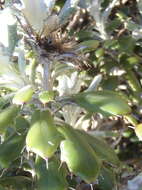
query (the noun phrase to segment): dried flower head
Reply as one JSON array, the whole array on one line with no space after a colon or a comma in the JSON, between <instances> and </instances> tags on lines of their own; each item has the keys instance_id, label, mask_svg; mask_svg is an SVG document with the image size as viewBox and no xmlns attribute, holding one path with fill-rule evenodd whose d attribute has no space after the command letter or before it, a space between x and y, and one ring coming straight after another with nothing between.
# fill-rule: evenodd
<instances>
[{"instance_id":1,"label":"dried flower head","mask_svg":"<svg viewBox=\"0 0 142 190\"><path fill-rule=\"evenodd\" d=\"M83 70L89 67L90 68L89 64L87 64L87 62L88 58L82 53L79 50L77 45L78 41L76 39L76 32L80 31L86 24L83 23L87 21L83 19L88 19L88 14L85 10L80 8L72 17L68 23L63 25L60 25L58 16L56 15L52 15L46 20L45 24L41 33L36 33L27 21L27 28L25 28L25 31L29 31L29 41L31 36L31 41L34 42L35 50L38 46L42 51L42 56L44 56L51 60L63 62L70 62L74 64L77 69L83 69ZM26 41L28 42L27 38Z\"/></svg>"}]
</instances>

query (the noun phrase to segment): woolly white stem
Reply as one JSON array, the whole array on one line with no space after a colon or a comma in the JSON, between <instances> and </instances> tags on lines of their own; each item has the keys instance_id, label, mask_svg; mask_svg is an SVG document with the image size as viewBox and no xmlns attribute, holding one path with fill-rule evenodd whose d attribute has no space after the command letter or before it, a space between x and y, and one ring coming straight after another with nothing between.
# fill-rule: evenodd
<instances>
[{"instance_id":1,"label":"woolly white stem","mask_svg":"<svg viewBox=\"0 0 142 190\"><path fill-rule=\"evenodd\" d=\"M43 89L46 90L51 90L51 86L50 82L51 80L50 65L50 61L48 59L44 59L43 62Z\"/></svg>"}]
</instances>

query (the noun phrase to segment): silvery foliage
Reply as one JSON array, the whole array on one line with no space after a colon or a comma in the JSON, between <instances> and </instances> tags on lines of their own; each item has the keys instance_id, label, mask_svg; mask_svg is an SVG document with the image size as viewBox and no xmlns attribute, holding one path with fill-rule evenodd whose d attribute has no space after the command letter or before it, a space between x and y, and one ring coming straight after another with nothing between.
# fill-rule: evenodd
<instances>
[{"instance_id":1,"label":"silvery foliage","mask_svg":"<svg viewBox=\"0 0 142 190\"><path fill-rule=\"evenodd\" d=\"M23 8L22 6L22 11L24 15L28 21L31 26L32 26L35 31L40 32L42 30L44 23L44 21L46 18L47 17L46 6L43 0L36 0L32 1L26 0L22 0Z\"/></svg>"},{"instance_id":2,"label":"silvery foliage","mask_svg":"<svg viewBox=\"0 0 142 190\"><path fill-rule=\"evenodd\" d=\"M59 96L66 96L78 93L80 90L83 83L83 81L77 72L73 72L70 76L65 75L65 74L60 76L57 78L58 82L57 91L59 92ZM76 122L79 117L82 110L81 108L77 107L74 105L67 105L63 107L61 112L65 120L65 122L75 127Z\"/></svg>"},{"instance_id":3,"label":"silvery foliage","mask_svg":"<svg viewBox=\"0 0 142 190\"><path fill-rule=\"evenodd\" d=\"M2 54L2 50L1 49L0 56L0 63L1 67L0 72L0 85L1 87L5 87L9 89L14 90L14 91L19 89L23 87L25 84L25 83L22 77L15 67L14 67L13 63L9 60L9 56L5 55Z\"/></svg>"},{"instance_id":4,"label":"silvery foliage","mask_svg":"<svg viewBox=\"0 0 142 190\"><path fill-rule=\"evenodd\" d=\"M0 35L0 51L1 57L0 62L2 67L6 69L7 67L7 73L6 71L4 75L1 71L0 77L1 79L1 86L5 85L11 89L15 89L23 87L23 85L28 85L29 81L26 76L25 57L25 50L23 42L23 39L18 40L17 30L19 34L19 28L17 28L17 21L15 17L16 14L17 16L17 8L21 11L32 28L37 34L40 34L44 28L45 22L51 15L52 17L52 11L55 4L55 0L34 0L36 1L28 0L21 0L21 2L17 1L13 1L17 3L12 4L11 1L6 1L6 6L7 6L4 10L0 11L0 23L2 27L1 26ZM60 21L59 25L63 23L68 19L69 15L69 13L71 14L76 8L77 4L80 0L67 0L64 7L63 8L59 14ZM18 69L14 68L14 66L11 60L12 55L14 55L18 56ZM11 78L9 74L13 72L11 75L16 75ZM49 24L52 29L51 23L52 25L51 21ZM13 7L17 7L14 10Z\"/></svg>"},{"instance_id":5,"label":"silvery foliage","mask_svg":"<svg viewBox=\"0 0 142 190\"><path fill-rule=\"evenodd\" d=\"M74 72L69 76L65 75L65 74L60 76L57 78L58 82L58 85L56 89L59 93L59 96L64 97L79 93L81 89L82 85L84 85L84 75L79 75L78 72ZM74 105L67 105L62 108L62 111L61 111L66 123L70 124L71 125L76 128L82 128L87 129L87 126L88 128L90 122L90 118L86 118L86 115L85 110L79 107L77 107ZM98 90L97 89L102 79L102 75L100 74L96 76L95 76L86 91ZM84 111L84 115L83 113Z\"/></svg>"},{"instance_id":6,"label":"silvery foliage","mask_svg":"<svg viewBox=\"0 0 142 190\"><path fill-rule=\"evenodd\" d=\"M22 0L23 6L23 7L22 11L32 27L39 33L43 30L45 23L46 20L52 15L52 11L54 7L56 1L54 0L38 0L32 1L26 0ZM80 0L67 0L65 4L61 10L58 16L59 20L59 25L60 25L64 24L69 17L76 9L77 5L79 1ZM51 25L50 27L52 27Z\"/></svg>"},{"instance_id":7,"label":"silvery foliage","mask_svg":"<svg viewBox=\"0 0 142 190\"><path fill-rule=\"evenodd\" d=\"M0 63L1 67L0 72L0 86L8 88L12 90L17 90L25 85L25 80L22 76L20 72L14 67L14 65L10 59L15 49L15 47L18 41L17 32L17 23L12 11L8 6L7 8L0 12L0 23L1 27L0 34ZM21 55L20 58L21 59L22 59Z\"/></svg>"},{"instance_id":8,"label":"silvery foliage","mask_svg":"<svg viewBox=\"0 0 142 190\"><path fill-rule=\"evenodd\" d=\"M12 9L9 6L7 7L3 10L0 11L0 23L1 27L0 34L0 47L2 47L1 50L1 55L2 53L2 52L8 56L11 57L15 49L15 45L16 46L18 41L17 28L17 21L14 15L14 13Z\"/></svg>"},{"instance_id":9,"label":"silvery foliage","mask_svg":"<svg viewBox=\"0 0 142 190\"><path fill-rule=\"evenodd\" d=\"M98 87L102 80L102 74L97 74L99 75L96 75L93 79L91 83L86 91L90 91L97 90Z\"/></svg>"},{"instance_id":10,"label":"silvery foliage","mask_svg":"<svg viewBox=\"0 0 142 190\"><path fill-rule=\"evenodd\" d=\"M102 4L104 0L85 0L87 1L81 0L80 2L80 6L88 9L88 10L93 17L96 22L96 28L94 28L98 31L94 34L96 34L96 36L104 40L109 39L111 38L110 33L109 35L106 31L106 25L107 23L112 10L119 1L120 0L114 0L110 1L109 5L104 9L106 10L102 10L102 8L101 4Z\"/></svg>"}]
</instances>

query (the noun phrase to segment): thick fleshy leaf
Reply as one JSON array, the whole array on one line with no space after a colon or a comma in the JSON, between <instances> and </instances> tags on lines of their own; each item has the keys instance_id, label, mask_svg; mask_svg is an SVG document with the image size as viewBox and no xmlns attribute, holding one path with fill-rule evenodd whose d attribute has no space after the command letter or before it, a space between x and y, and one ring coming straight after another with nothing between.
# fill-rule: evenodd
<instances>
[{"instance_id":1,"label":"thick fleshy leaf","mask_svg":"<svg viewBox=\"0 0 142 190\"><path fill-rule=\"evenodd\" d=\"M135 128L135 132L137 136L139 139L140 140L142 141L142 124L138 124Z\"/></svg>"},{"instance_id":2,"label":"thick fleshy leaf","mask_svg":"<svg viewBox=\"0 0 142 190\"><path fill-rule=\"evenodd\" d=\"M72 172L79 176L84 180L89 183L95 181L99 173L100 167L100 163L101 163L93 150L89 144L81 138L79 136L74 129L69 126L62 126L64 127L59 127L58 130L65 136L66 140L62 141L60 145L61 153L61 160L62 162L66 162L69 169Z\"/></svg>"},{"instance_id":3,"label":"thick fleshy leaf","mask_svg":"<svg viewBox=\"0 0 142 190\"><path fill-rule=\"evenodd\" d=\"M54 98L54 92L52 91L44 91L40 93L39 96L40 101L44 104L50 102L48 101L52 101Z\"/></svg>"},{"instance_id":4,"label":"thick fleshy leaf","mask_svg":"<svg viewBox=\"0 0 142 190\"><path fill-rule=\"evenodd\" d=\"M25 135L20 135L14 134L12 135L5 140L0 146L0 165L4 168L8 168L12 161L13 161L18 157L19 157L22 150L24 146L25 140Z\"/></svg>"},{"instance_id":5,"label":"thick fleshy leaf","mask_svg":"<svg viewBox=\"0 0 142 190\"><path fill-rule=\"evenodd\" d=\"M128 69L126 69L126 72L125 77L127 81L127 82L132 90L133 91L137 92L141 92L142 90L140 82L135 74L132 70Z\"/></svg>"},{"instance_id":6,"label":"thick fleshy leaf","mask_svg":"<svg viewBox=\"0 0 142 190\"><path fill-rule=\"evenodd\" d=\"M102 190L111 190L115 187L114 186L116 183L115 175L113 171L111 171L113 170L109 168L109 169L105 167L102 167L101 171L100 172L100 176L98 178L98 182L99 186L101 189Z\"/></svg>"},{"instance_id":7,"label":"thick fleshy leaf","mask_svg":"<svg viewBox=\"0 0 142 190\"><path fill-rule=\"evenodd\" d=\"M80 106L86 109L87 111L92 112L97 112L107 116L112 115L125 115L130 113L131 111L131 109L124 98L117 93L112 91L105 90L103 91L93 91L81 93L75 95L71 97L72 101L76 103Z\"/></svg>"},{"instance_id":8,"label":"thick fleshy leaf","mask_svg":"<svg viewBox=\"0 0 142 190\"><path fill-rule=\"evenodd\" d=\"M78 51L82 51L86 53L87 52L94 51L99 45L100 44L98 40L87 40L89 41L80 42L82 43L78 44L77 49Z\"/></svg>"},{"instance_id":9,"label":"thick fleshy leaf","mask_svg":"<svg viewBox=\"0 0 142 190\"><path fill-rule=\"evenodd\" d=\"M13 97L13 96L12 92L11 94L3 95L5 96L0 97L0 110L3 110L6 106L7 104L8 106L10 102L12 97Z\"/></svg>"},{"instance_id":10,"label":"thick fleshy leaf","mask_svg":"<svg viewBox=\"0 0 142 190\"><path fill-rule=\"evenodd\" d=\"M43 158L46 159L52 156L57 149L58 146L62 138L60 134L57 130L54 123L53 119L49 111L48 110L44 111L41 111L37 110L33 115L32 119L32 123L31 127L28 132L26 139L27 148L29 149Z\"/></svg>"},{"instance_id":11,"label":"thick fleshy leaf","mask_svg":"<svg viewBox=\"0 0 142 190\"><path fill-rule=\"evenodd\" d=\"M136 39L132 38L132 36L124 36L118 39L118 41L119 45L118 50L123 53L126 52L128 54L129 52L131 55L133 51L135 46L135 40Z\"/></svg>"},{"instance_id":12,"label":"thick fleshy leaf","mask_svg":"<svg viewBox=\"0 0 142 190\"><path fill-rule=\"evenodd\" d=\"M48 164L48 168L46 167L46 163L43 159L39 158L38 158L36 162L36 166L37 180L37 189L40 190L67 190L67 185L68 187L66 180L66 172L65 168L62 167L59 161L55 158L52 159Z\"/></svg>"},{"instance_id":13,"label":"thick fleshy leaf","mask_svg":"<svg viewBox=\"0 0 142 190\"><path fill-rule=\"evenodd\" d=\"M78 134L81 135L82 138L85 139L95 152L100 159L110 164L117 165L117 166L120 165L120 162L116 154L112 148L103 140L98 137L95 137L90 135L83 131L79 130L77 130Z\"/></svg>"},{"instance_id":14,"label":"thick fleshy leaf","mask_svg":"<svg viewBox=\"0 0 142 190\"><path fill-rule=\"evenodd\" d=\"M119 84L118 77L116 76L109 76L108 78L103 80L102 83L102 88L105 90L112 90L112 91L116 89L117 88Z\"/></svg>"},{"instance_id":15,"label":"thick fleshy leaf","mask_svg":"<svg viewBox=\"0 0 142 190\"><path fill-rule=\"evenodd\" d=\"M8 126L12 124L19 110L19 108L17 106L13 105L9 107L0 112L0 133L4 133Z\"/></svg>"},{"instance_id":16,"label":"thick fleshy leaf","mask_svg":"<svg viewBox=\"0 0 142 190\"><path fill-rule=\"evenodd\" d=\"M31 100L33 94L33 90L31 86L29 85L28 85L24 87L17 92L13 99L13 103L18 105L22 104L21 105L25 103L26 103Z\"/></svg>"},{"instance_id":17,"label":"thick fleshy leaf","mask_svg":"<svg viewBox=\"0 0 142 190\"><path fill-rule=\"evenodd\" d=\"M22 116L18 116L17 118L16 116L15 123L15 127L17 132L22 133L26 131L29 127L30 125L28 121L23 117Z\"/></svg>"}]
</instances>

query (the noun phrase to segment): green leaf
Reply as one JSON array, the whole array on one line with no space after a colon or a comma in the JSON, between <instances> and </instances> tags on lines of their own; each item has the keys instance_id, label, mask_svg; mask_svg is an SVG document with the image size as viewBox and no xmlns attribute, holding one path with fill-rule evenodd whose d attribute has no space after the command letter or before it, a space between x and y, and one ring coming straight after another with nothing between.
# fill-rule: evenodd
<instances>
[{"instance_id":1,"label":"green leaf","mask_svg":"<svg viewBox=\"0 0 142 190\"><path fill-rule=\"evenodd\" d=\"M106 116L115 115L122 115L129 114L131 111L131 109L124 98L117 93L112 91L105 90L103 91L93 91L80 93L72 96L71 99L72 101L76 103L80 106L86 109L87 111L92 112L97 112L102 114Z\"/></svg>"},{"instance_id":2,"label":"green leaf","mask_svg":"<svg viewBox=\"0 0 142 190\"><path fill-rule=\"evenodd\" d=\"M25 135L20 135L14 134L10 136L0 145L0 165L5 168L9 167L10 163L19 157L22 150L24 146L25 140Z\"/></svg>"},{"instance_id":3,"label":"green leaf","mask_svg":"<svg viewBox=\"0 0 142 190\"><path fill-rule=\"evenodd\" d=\"M134 114L128 114L130 115L126 115L125 117L128 121L130 123L134 126L137 126L138 125L138 121L137 120L133 115Z\"/></svg>"},{"instance_id":4,"label":"green leaf","mask_svg":"<svg viewBox=\"0 0 142 190\"><path fill-rule=\"evenodd\" d=\"M119 37L118 43L119 41L119 51L124 53L125 51L128 55L130 52L130 55L133 51L135 44L135 40L130 36L124 36L120 38Z\"/></svg>"},{"instance_id":5,"label":"green leaf","mask_svg":"<svg viewBox=\"0 0 142 190\"><path fill-rule=\"evenodd\" d=\"M2 110L5 106L9 104L11 102L9 100L4 98L5 97L0 97L0 110Z\"/></svg>"},{"instance_id":6,"label":"green leaf","mask_svg":"<svg viewBox=\"0 0 142 190\"><path fill-rule=\"evenodd\" d=\"M135 132L137 136L139 139L140 140L142 141L142 123L140 124L138 124L135 128Z\"/></svg>"},{"instance_id":7,"label":"green leaf","mask_svg":"<svg viewBox=\"0 0 142 190\"><path fill-rule=\"evenodd\" d=\"M118 40L114 39L110 40L106 40L104 44L104 48L111 50L109 49L114 50L115 50L119 48Z\"/></svg>"},{"instance_id":8,"label":"green leaf","mask_svg":"<svg viewBox=\"0 0 142 190\"><path fill-rule=\"evenodd\" d=\"M43 158L46 159L52 156L57 149L58 146L62 138L60 134L57 130L54 123L53 119L50 112L48 110L44 111L40 111L38 110L36 111L35 111L32 117L32 123L31 127L28 132L26 139L27 148L29 149Z\"/></svg>"},{"instance_id":9,"label":"green leaf","mask_svg":"<svg viewBox=\"0 0 142 190\"><path fill-rule=\"evenodd\" d=\"M19 117L16 117L15 123L15 127L17 132L21 133L26 132L24 131L30 127L28 126L30 126L28 121L23 117L21 116L17 116Z\"/></svg>"},{"instance_id":10,"label":"green leaf","mask_svg":"<svg viewBox=\"0 0 142 190\"><path fill-rule=\"evenodd\" d=\"M90 39L94 36L93 31L84 30L80 30L82 31L77 32L76 37L77 37L79 41L89 40Z\"/></svg>"},{"instance_id":11,"label":"green leaf","mask_svg":"<svg viewBox=\"0 0 142 190\"><path fill-rule=\"evenodd\" d=\"M63 168L58 160L54 158L48 163L48 168L46 167L46 163L43 159L39 158L38 158L36 162L36 166L37 180L37 190L67 190L67 186L66 175L66 170Z\"/></svg>"},{"instance_id":12,"label":"green leaf","mask_svg":"<svg viewBox=\"0 0 142 190\"><path fill-rule=\"evenodd\" d=\"M104 79L102 83L102 88L106 90L114 90L118 87L119 83L118 77L114 76L109 76L106 80Z\"/></svg>"},{"instance_id":13,"label":"green leaf","mask_svg":"<svg viewBox=\"0 0 142 190\"><path fill-rule=\"evenodd\" d=\"M110 164L117 165L117 166L120 165L120 162L115 152L114 151L105 141L98 137L92 136L83 131L79 130L77 130L78 134L84 139L87 141L87 142L92 148L97 155L101 160L105 161Z\"/></svg>"},{"instance_id":14,"label":"green leaf","mask_svg":"<svg viewBox=\"0 0 142 190\"><path fill-rule=\"evenodd\" d=\"M4 133L8 126L12 124L19 110L19 108L17 106L13 105L3 110L0 114L0 133Z\"/></svg>"},{"instance_id":15,"label":"green leaf","mask_svg":"<svg viewBox=\"0 0 142 190\"><path fill-rule=\"evenodd\" d=\"M106 29L108 32L111 32L115 30L121 25L121 21L117 18L113 20L109 23L109 21Z\"/></svg>"},{"instance_id":16,"label":"green leaf","mask_svg":"<svg viewBox=\"0 0 142 190\"><path fill-rule=\"evenodd\" d=\"M13 103L18 105L22 105L22 104L26 103L31 100L33 93L34 92L31 86L29 85L28 85L24 87L17 92L13 99Z\"/></svg>"},{"instance_id":17,"label":"green leaf","mask_svg":"<svg viewBox=\"0 0 142 190\"><path fill-rule=\"evenodd\" d=\"M113 170L112 171L109 167L109 169L105 167L102 167L100 174L98 178L98 184L101 189L102 190L113 190L114 186L115 186L116 182L115 176Z\"/></svg>"},{"instance_id":18,"label":"green leaf","mask_svg":"<svg viewBox=\"0 0 142 190\"><path fill-rule=\"evenodd\" d=\"M102 69L100 71L104 73L108 73L107 74L112 72L112 70L115 66L117 69L118 65L116 61L117 60L114 60L109 57L108 57L106 61L105 59L106 64L102 65L100 69Z\"/></svg>"},{"instance_id":19,"label":"green leaf","mask_svg":"<svg viewBox=\"0 0 142 190\"><path fill-rule=\"evenodd\" d=\"M127 58L127 62L128 64L133 66L140 63L141 62L140 58L135 56L132 56ZM126 65L126 62L125 63Z\"/></svg>"},{"instance_id":20,"label":"green leaf","mask_svg":"<svg viewBox=\"0 0 142 190\"><path fill-rule=\"evenodd\" d=\"M96 50L99 45L100 44L98 40L90 40L86 41L79 43L77 47L76 47L79 51L83 51L84 53Z\"/></svg>"},{"instance_id":21,"label":"green leaf","mask_svg":"<svg viewBox=\"0 0 142 190\"><path fill-rule=\"evenodd\" d=\"M104 56L105 52L106 51L102 48L100 48L96 50L95 53L96 57L99 58L103 56Z\"/></svg>"},{"instance_id":22,"label":"green leaf","mask_svg":"<svg viewBox=\"0 0 142 190\"><path fill-rule=\"evenodd\" d=\"M79 176L84 180L89 183L95 181L99 173L101 163L100 161L91 147L84 139L80 138L80 137L74 129L69 126L58 127L59 132L60 132L65 136L66 140L62 141L60 145L61 153L61 161L66 162L69 169L72 172Z\"/></svg>"},{"instance_id":23,"label":"green leaf","mask_svg":"<svg viewBox=\"0 0 142 190\"><path fill-rule=\"evenodd\" d=\"M44 104L50 102L48 101L52 101L54 98L54 92L52 91L44 91L40 93L39 96L40 101Z\"/></svg>"},{"instance_id":24,"label":"green leaf","mask_svg":"<svg viewBox=\"0 0 142 190\"><path fill-rule=\"evenodd\" d=\"M0 190L5 190L1 185L0 186Z\"/></svg>"},{"instance_id":25,"label":"green leaf","mask_svg":"<svg viewBox=\"0 0 142 190\"><path fill-rule=\"evenodd\" d=\"M140 82L137 77L136 74L131 70L129 69L125 70L127 71L125 75L125 77L131 89L136 92L141 92L142 90Z\"/></svg>"},{"instance_id":26,"label":"green leaf","mask_svg":"<svg viewBox=\"0 0 142 190\"><path fill-rule=\"evenodd\" d=\"M22 190L26 190L24 189L29 190L33 189L32 188L32 180L30 178L23 176L14 176L10 177L4 177L0 178L0 184L5 187L9 187L10 190L12 186L13 189L14 187L14 190L20 190L18 189Z\"/></svg>"}]
</instances>

